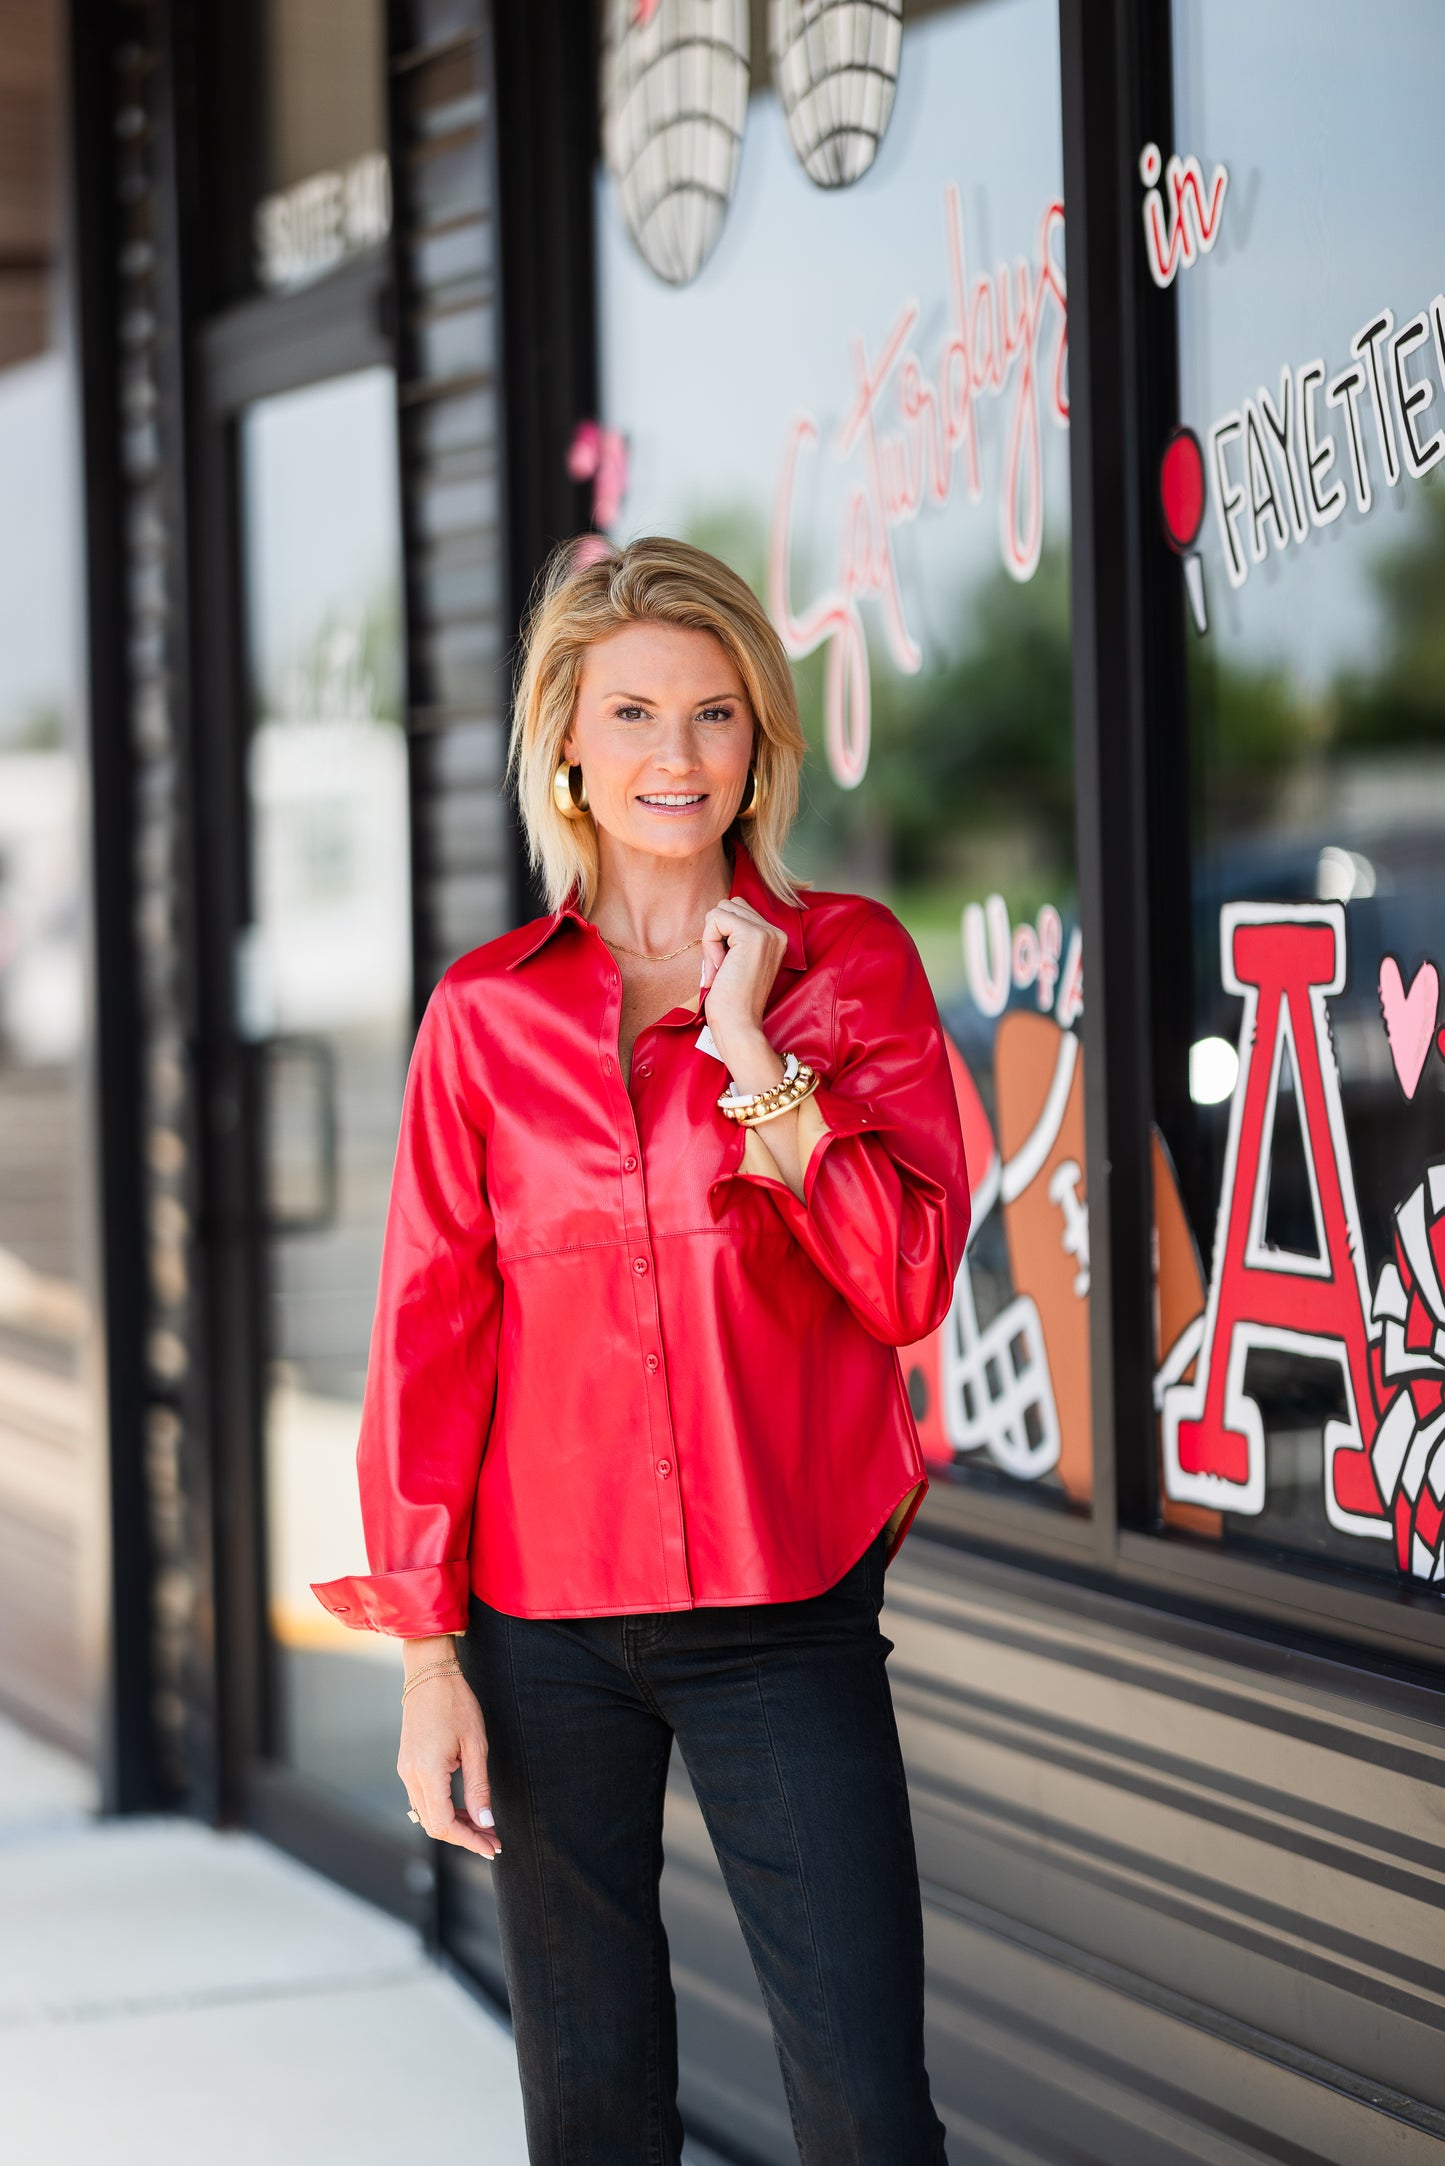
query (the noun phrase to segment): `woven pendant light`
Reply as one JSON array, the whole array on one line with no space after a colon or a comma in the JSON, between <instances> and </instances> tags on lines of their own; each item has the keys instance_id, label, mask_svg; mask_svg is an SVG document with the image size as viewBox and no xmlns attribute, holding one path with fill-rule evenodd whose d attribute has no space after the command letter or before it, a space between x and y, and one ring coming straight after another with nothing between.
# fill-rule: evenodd
<instances>
[{"instance_id":1,"label":"woven pendant light","mask_svg":"<svg viewBox=\"0 0 1445 2166\"><path fill-rule=\"evenodd\" d=\"M696 277L716 245L735 186L749 94L750 42L748 0L608 0L601 81L604 151L631 237L654 274L671 285L684 285Z\"/></svg>"},{"instance_id":2,"label":"woven pendant light","mask_svg":"<svg viewBox=\"0 0 1445 2166\"><path fill-rule=\"evenodd\" d=\"M823 188L852 185L871 167L891 118L899 69L902 35L902 0L770 0L769 39L773 78L795 152L811 181Z\"/></svg>"}]
</instances>

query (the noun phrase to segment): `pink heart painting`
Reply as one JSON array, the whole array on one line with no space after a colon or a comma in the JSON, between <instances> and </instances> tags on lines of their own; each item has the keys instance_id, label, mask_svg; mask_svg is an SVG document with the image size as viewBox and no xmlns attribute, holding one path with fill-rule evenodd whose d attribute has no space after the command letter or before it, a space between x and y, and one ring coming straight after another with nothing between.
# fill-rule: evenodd
<instances>
[{"instance_id":1,"label":"pink heart painting","mask_svg":"<svg viewBox=\"0 0 1445 2166\"><path fill-rule=\"evenodd\" d=\"M1435 1032L1439 995L1439 975L1433 962L1423 962L1406 992L1398 962L1393 956L1385 955L1380 966L1378 988L1384 1024L1397 1076L1408 1099L1414 1097Z\"/></svg>"}]
</instances>

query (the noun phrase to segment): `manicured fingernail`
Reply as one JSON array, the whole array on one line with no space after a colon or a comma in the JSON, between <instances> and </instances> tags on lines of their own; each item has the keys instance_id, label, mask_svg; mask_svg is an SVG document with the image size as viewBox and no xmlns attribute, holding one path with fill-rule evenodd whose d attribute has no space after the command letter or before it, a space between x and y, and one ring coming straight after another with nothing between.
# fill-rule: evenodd
<instances>
[{"instance_id":1,"label":"manicured fingernail","mask_svg":"<svg viewBox=\"0 0 1445 2166\"><path fill-rule=\"evenodd\" d=\"M483 1806L473 1809L473 1815L479 1826L489 1828L495 1825L493 1812L487 1807Z\"/></svg>"}]
</instances>

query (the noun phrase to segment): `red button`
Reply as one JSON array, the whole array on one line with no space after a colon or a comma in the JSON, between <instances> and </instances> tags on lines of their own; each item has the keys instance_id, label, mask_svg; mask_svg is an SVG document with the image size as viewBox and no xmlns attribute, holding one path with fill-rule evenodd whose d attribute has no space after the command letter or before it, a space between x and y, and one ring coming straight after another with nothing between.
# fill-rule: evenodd
<instances>
[{"instance_id":1,"label":"red button","mask_svg":"<svg viewBox=\"0 0 1445 2166\"><path fill-rule=\"evenodd\" d=\"M629 1173L637 1169L638 1160L635 1155L628 1155L623 1162L623 1169Z\"/></svg>"},{"instance_id":2,"label":"red button","mask_svg":"<svg viewBox=\"0 0 1445 2166\"><path fill-rule=\"evenodd\" d=\"M652 1070L651 1064L644 1062L637 1070L639 1077L644 1078L650 1077Z\"/></svg>"},{"instance_id":3,"label":"red button","mask_svg":"<svg viewBox=\"0 0 1445 2166\"><path fill-rule=\"evenodd\" d=\"M640 1276L647 1274L649 1267L648 1260L644 1257L639 1257L634 1259L633 1267L636 1274Z\"/></svg>"},{"instance_id":4,"label":"red button","mask_svg":"<svg viewBox=\"0 0 1445 2166\"><path fill-rule=\"evenodd\" d=\"M659 1365L659 1358L656 1353L649 1353L645 1358L646 1367L650 1373L655 1373Z\"/></svg>"},{"instance_id":5,"label":"red button","mask_svg":"<svg viewBox=\"0 0 1445 2166\"><path fill-rule=\"evenodd\" d=\"M614 1063L611 1055L603 1056L602 1065L602 1070L605 1075L611 1075L614 1070Z\"/></svg>"},{"instance_id":6,"label":"red button","mask_svg":"<svg viewBox=\"0 0 1445 2166\"><path fill-rule=\"evenodd\" d=\"M657 1474L664 1479L669 1476L672 1470L670 1460L664 1458L657 1462Z\"/></svg>"}]
</instances>

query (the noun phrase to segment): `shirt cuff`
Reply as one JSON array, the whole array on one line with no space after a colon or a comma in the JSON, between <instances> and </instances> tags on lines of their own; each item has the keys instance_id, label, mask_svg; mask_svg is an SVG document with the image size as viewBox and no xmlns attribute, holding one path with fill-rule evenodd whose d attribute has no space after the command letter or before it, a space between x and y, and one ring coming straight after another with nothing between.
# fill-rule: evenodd
<instances>
[{"instance_id":1,"label":"shirt cuff","mask_svg":"<svg viewBox=\"0 0 1445 2166\"><path fill-rule=\"evenodd\" d=\"M840 1137L862 1133L879 1126L870 1109L843 1098L821 1085L797 1108L799 1155L803 1170L803 1206L809 1205L817 1173L830 1145ZM799 1200L783 1180L772 1153L766 1147L766 1125L745 1127L744 1146L736 1176L783 1188L795 1203Z\"/></svg>"},{"instance_id":2,"label":"shirt cuff","mask_svg":"<svg viewBox=\"0 0 1445 2166\"><path fill-rule=\"evenodd\" d=\"M343 1578L325 1583L312 1583L311 1590L329 1613L351 1629L374 1631L403 1638L424 1638L466 1632L469 1619L469 1570L466 1559L439 1564Z\"/></svg>"}]
</instances>

